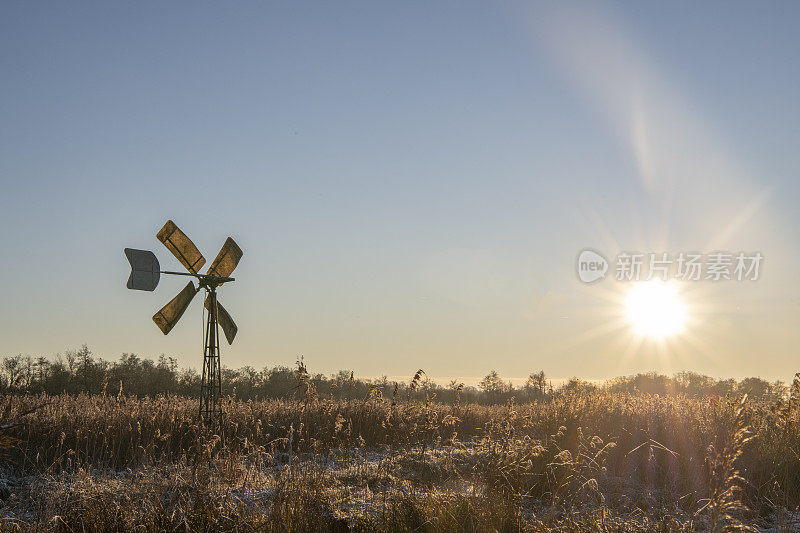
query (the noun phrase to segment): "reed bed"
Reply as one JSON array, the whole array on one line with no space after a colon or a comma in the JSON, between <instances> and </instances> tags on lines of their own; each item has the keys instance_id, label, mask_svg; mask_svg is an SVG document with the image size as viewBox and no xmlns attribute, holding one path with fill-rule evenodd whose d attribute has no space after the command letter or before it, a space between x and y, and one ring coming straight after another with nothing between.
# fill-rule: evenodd
<instances>
[{"instance_id":1,"label":"reed bed","mask_svg":"<svg viewBox=\"0 0 800 533\"><path fill-rule=\"evenodd\" d=\"M795 400L754 401L743 398L707 398L585 391L527 404L481 405L386 399L375 393L361 400L320 400L307 392L292 400L238 401L226 398L220 435L208 435L197 423L197 401L174 397L139 398L121 395L22 395L3 398L5 424L4 485L1 489L0 524L7 529L102 530L143 528L147 530L424 530L646 530L685 531L793 527L794 513L800 503L800 437Z\"/></svg>"}]
</instances>

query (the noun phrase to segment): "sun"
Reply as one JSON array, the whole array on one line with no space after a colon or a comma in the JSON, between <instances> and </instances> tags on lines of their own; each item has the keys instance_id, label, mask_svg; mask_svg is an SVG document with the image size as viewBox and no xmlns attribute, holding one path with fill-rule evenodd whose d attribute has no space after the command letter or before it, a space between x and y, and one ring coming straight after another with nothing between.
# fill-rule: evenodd
<instances>
[{"instance_id":1,"label":"sun","mask_svg":"<svg viewBox=\"0 0 800 533\"><path fill-rule=\"evenodd\" d=\"M659 281L649 281L634 284L630 289L625 300L625 314L634 332L638 335L658 340L662 340L683 332L687 322L687 310L676 285Z\"/></svg>"}]
</instances>

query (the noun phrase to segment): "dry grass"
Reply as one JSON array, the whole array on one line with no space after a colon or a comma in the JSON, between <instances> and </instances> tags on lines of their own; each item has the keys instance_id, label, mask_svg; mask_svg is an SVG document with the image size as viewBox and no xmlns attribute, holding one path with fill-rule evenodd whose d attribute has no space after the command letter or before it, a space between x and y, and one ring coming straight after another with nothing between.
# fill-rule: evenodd
<instances>
[{"instance_id":1,"label":"dry grass","mask_svg":"<svg viewBox=\"0 0 800 533\"><path fill-rule=\"evenodd\" d=\"M800 500L799 435L795 399L782 403L599 392L565 395L544 403L493 406L440 404L369 395L366 399L346 401L320 400L305 386L295 401L225 402L222 437L203 435L196 423L197 402L178 398L141 399L122 396L21 396L5 399L4 420L14 421L24 414L24 423L9 426L2 436L17 443L6 451L0 521L4 529L96 531L140 528L153 531L256 530L298 531L321 530L515 531L520 530L735 531L757 525L789 528Z\"/></svg>"}]
</instances>

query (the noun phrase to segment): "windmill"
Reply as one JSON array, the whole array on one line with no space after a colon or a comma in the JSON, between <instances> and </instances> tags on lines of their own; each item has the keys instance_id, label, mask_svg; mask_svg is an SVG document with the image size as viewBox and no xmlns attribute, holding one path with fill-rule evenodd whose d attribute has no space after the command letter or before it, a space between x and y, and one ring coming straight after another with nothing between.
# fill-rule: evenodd
<instances>
[{"instance_id":1,"label":"windmill","mask_svg":"<svg viewBox=\"0 0 800 533\"><path fill-rule=\"evenodd\" d=\"M127 289L153 291L159 283L161 274L190 276L197 279L197 287L191 279L184 288L152 317L159 329L166 335L173 329L195 296L201 289L205 289L206 295L204 306L208 313L204 334L204 356L199 413L200 420L213 432L221 416L219 401L221 394L221 384L219 338L219 326L221 326L228 343L232 344L238 330L230 315L217 300L217 290L222 284L234 281L230 276L244 253L232 238L228 237L213 262L203 275L199 272L206 262L196 245L169 219L157 234L157 238L179 261L188 272L161 271L157 257L152 251L126 248L124 252L131 266L131 272L127 284Z\"/></svg>"}]
</instances>

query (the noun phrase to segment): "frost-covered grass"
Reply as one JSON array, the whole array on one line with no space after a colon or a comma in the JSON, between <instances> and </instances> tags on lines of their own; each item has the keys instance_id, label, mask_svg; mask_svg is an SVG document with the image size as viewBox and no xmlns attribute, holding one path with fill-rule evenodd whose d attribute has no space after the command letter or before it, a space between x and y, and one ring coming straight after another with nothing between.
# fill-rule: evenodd
<instances>
[{"instance_id":1,"label":"frost-covered grass","mask_svg":"<svg viewBox=\"0 0 800 533\"><path fill-rule=\"evenodd\" d=\"M291 401L225 402L222 437L204 434L196 424L197 403L186 399L95 396L21 396L4 398L3 424L20 423L2 433L14 442L5 450L0 481L0 527L7 529L83 531L133 529L172 530L411 530L428 531L547 530L706 531L757 527L779 532L796 523L795 511L800 503L800 435L794 401L778 403L598 392L582 392L539 403L519 405L445 405L432 402L390 401L377 397L350 401L318 400L311 396Z\"/></svg>"}]
</instances>

